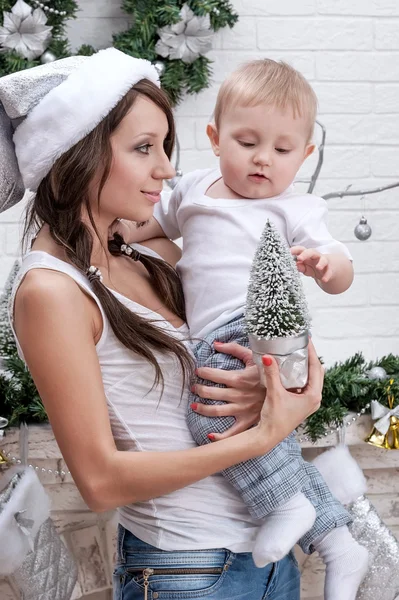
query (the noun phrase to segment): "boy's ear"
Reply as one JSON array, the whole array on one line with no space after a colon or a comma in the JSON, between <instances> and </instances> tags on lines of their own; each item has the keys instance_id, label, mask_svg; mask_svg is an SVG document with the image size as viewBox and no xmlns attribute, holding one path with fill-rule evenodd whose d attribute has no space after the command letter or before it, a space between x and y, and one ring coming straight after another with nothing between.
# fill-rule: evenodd
<instances>
[{"instance_id":1,"label":"boy's ear","mask_svg":"<svg viewBox=\"0 0 399 600\"><path fill-rule=\"evenodd\" d=\"M313 144L309 144L306 148L305 150L304 159L305 160L313 153L315 149L315 145Z\"/></svg>"},{"instance_id":2,"label":"boy's ear","mask_svg":"<svg viewBox=\"0 0 399 600\"><path fill-rule=\"evenodd\" d=\"M219 136L218 132L214 123L209 123L206 128L206 132L210 141L211 145L215 155L219 157Z\"/></svg>"}]
</instances>

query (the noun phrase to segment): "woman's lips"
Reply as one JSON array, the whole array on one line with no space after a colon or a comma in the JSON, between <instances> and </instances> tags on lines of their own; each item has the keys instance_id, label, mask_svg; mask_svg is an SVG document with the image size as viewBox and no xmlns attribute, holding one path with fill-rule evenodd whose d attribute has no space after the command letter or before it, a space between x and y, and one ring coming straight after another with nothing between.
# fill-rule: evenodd
<instances>
[{"instance_id":1,"label":"woman's lips","mask_svg":"<svg viewBox=\"0 0 399 600\"><path fill-rule=\"evenodd\" d=\"M161 192L159 191L152 191L150 192L143 192L147 199L154 203L156 203L160 201L161 197Z\"/></svg>"}]
</instances>

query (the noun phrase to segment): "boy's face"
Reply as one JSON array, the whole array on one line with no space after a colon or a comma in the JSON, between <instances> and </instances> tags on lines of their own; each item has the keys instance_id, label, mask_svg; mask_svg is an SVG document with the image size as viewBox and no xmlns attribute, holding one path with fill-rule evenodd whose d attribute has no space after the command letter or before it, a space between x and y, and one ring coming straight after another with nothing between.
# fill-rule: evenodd
<instances>
[{"instance_id":1,"label":"boy's face","mask_svg":"<svg viewBox=\"0 0 399 600\"><path fill-rule=\"evenodd\" d=\"M225 185L238 195L245 198L269 198L282 193L293 181L304 160L312 153L314 146L308 143L309 129L309 122L303 117L294 118L291 107L285 110L272 106L261 105L246 107L233 107L222 115L219 132L213 124L208 125L207 132L216 155L220 157L220 167Z\"/></svg>"}]
</instances>

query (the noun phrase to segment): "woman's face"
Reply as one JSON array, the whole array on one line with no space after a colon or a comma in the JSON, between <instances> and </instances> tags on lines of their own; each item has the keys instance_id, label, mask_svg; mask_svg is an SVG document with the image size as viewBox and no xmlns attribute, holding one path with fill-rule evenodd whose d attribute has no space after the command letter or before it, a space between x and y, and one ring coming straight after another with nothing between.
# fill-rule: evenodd
<instances>
[{"instance_id":1,"label":"woman's face","mask_svg":"<svg viewBox=\"0 0 399 600\"><path fill-rule=\"evenodd\" d=\"M166 115L157 105L145 96L139 95L136 99L131 109L111 136L111 143L113 158L109 176L101 192L100 198L99 217L109 223L118 217L133 221L142 222L146 221L152 216L155 203L159 202L164 180L171 178L176 174L164 150L164 141L168 133L168 124ZM98 214L97 193L91 194L95 200L90 204L93 212Z\"/></svg>"}]
</instances>

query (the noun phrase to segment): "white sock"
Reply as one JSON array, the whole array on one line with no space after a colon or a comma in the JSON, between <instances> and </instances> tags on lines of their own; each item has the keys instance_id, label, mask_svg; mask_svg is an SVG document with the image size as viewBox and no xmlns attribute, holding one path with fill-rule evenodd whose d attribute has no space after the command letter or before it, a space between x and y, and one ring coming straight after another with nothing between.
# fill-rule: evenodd
<instances>
[{"instance_id":1,"label":"white sock","mask_svg":"<svg viewBox=\"0 0 399 600\"><path fill-rule=\"evenodd\" d=\"M324 536L317 539L313 544L313 546L325 563L326 567L325 583L324 588L325 600L355 600L358 589L367 571L368 566L369 554L366 548L362 546L354 539L346 526L342 526L334 529Z\"/></svg>"},{"instance_id":2,"label":"white sock","mask_svg":"<svg viewBox=\"0 0 399 600\"><path fill-rule=\"evenodd\" d=\"M253 559L257 567L263 567L269 563L276 562L285 557L297 542L312 526L316 517L316 513L312 504L302 493L298 493L287 502L269 514L265 519L259 530L255 543L253 551Z\"/></svg>"}]
</instances>

